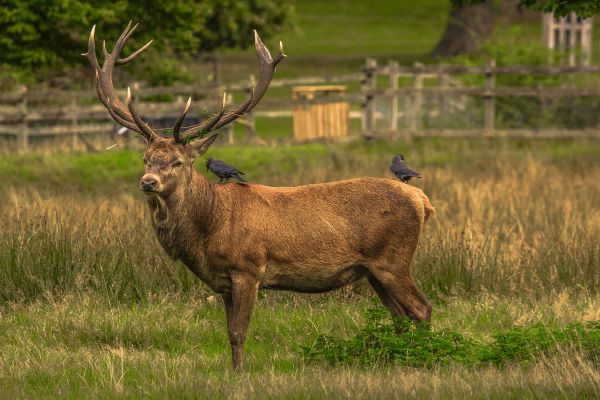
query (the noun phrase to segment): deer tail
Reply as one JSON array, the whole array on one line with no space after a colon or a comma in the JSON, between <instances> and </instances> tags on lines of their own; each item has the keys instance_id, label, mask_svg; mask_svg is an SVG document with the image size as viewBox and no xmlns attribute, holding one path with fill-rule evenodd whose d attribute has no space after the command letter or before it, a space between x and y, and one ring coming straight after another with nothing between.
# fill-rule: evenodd
<instances>
[{"instance_id":1,"label":"deer tail","mask_svg":"<svg viewBox=\"0 0 600 400\"><path fill-rule=\"evenodd\" d=\"M435 209L431 204L427 196L422 192L420 194L423 202L424 210L424 221L427 221L429 217L435 213Z\"/></svg>"}]
</instances>

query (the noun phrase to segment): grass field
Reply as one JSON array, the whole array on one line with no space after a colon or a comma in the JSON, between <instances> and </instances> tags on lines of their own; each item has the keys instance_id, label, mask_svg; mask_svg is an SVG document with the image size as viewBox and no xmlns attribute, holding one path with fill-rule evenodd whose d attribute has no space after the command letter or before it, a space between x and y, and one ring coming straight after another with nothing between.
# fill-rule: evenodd
<instances>
[{"instance_id":1,"label":"grass field","mask_svg":"<svg viewBox=\"0 0 600 400\"><path fill-rule=\"evenodd\" d=\"M365 323L365 311L378 303L365 282L330 294L303 295L281 292L261 292L249 331L246 373L231 374L224 313L220 301L181 264L166 258L150 230L143 197L136 189L142 166L139 152L119 150L95 154L34 153L21 157L5 154L0 160L4 189L0 195L0 385L3 398L132 398L516 398L597 398L600 394L599 358L589 357L577 346L561 347L559 353L544 353L529 362L507 362L500 366L435 365L429 368L402 367L386 364L337 366L304 360L300 347L312 345L320 333L350 339ZM423 139L410 142L385 142L334 144L317 143L278 147L216 147L207 155L235 162L254 181L274 185L293 185L362 176L389 176L386 170L391 154L401 150L426 177L414 183L426 191L438 213L427 223L412 267L416 280L434 303L433 331L449 330L486 343L499 333L536 324L560 328L570 323L600 320L600 143L576 141L490 141Z\"/></svg>"},{"instance_id":2,"label":"grass field","mask_svg":"<svg viewBox=\"0 0 600 400\"><path fill-rule=\"evenodd\" d=\"M379 304L369 286L363 282L330 294L304 295L282 292L261 292L249 330L245 373L231 373L224 312L219 300L180 263L167 258L151 232L144 197L136 188L143 169L140 151L117 149L93 154L50 152L0 155L0 327L0 398L286 398L445 399L600 398L600 337L565 345L524 360L510 359L487 365L433 362L429 367L404 367L391 363L362 364L361 359L340 366L304 358L302 348L313 346L320 335L350 340L370 322L364 312ZM276 147L216 146L206 155L230 161L244 171L252 182L288 186L366 176L392 177L387 169L392 153L406 153L410 165L423 173L424 179L413 182L428 194L437 214L426 224L412 267L416 281L433 303L432 332L451 332L488 345L500 334L538 325L552 330L600 319L600 142L565 140L470 140L416 139L394 142L310 143ZM389 0L372 2L303 0L296 2L296 28L281 32L289 58L277 76L333 75L358 71L366 56L405 62L425 61L443 29L448 7L447 1L398 2ZM255 70L255 55L250 51L224 53L220 60L224 81L237 81ZM540 22L524 18L521 30L509 37L529 43L539 40ZM289 136L290 118L267 125L257 119L258 132L271 131L273 138ZM496 25L495 38L507 38L510 24L500 18ZM206 173L201 158L196 167Z\"/></svg>"},{"instance_id":3,"label":"grass field","mask_svg":"<svg viewBox=\"0 0 600 400\"><path fill-rule=\"evenodd\" d=\"M356 0L299 0L294 2L293 26L286 28L267 43L273 47L278 40L282 40L288 57L278 70L277 77L320 76L331 76L360 72L366 57L373 57L384 63L391 59L407 65L416 62L435 62L429 55L439 40L444 30L450 5L447 0L423 0L418 2L386 0L376 0L367 2ZM511 60L511 64L522 64L530 62L526 54L531 46L542 46L542 28L541 17L531 12L518 12L503 4L495 2L494 32L488 43L507 46L516 51L515 46L522 51L523 60ZM254 72L255 55L252 48L244 51L234 50L225 51L220 56L220 65L223 80L236 82ZM600 59L600 30L593 30L593 58L596 63ZM483 64L486 57L480 57Z\"/></svg>"},{"instance_id":4,"label":"grass field","mask_svg":"<svg viewBox=\"0 0 600 400\"><path fill-rule=\"evenodd\" d=\"M289 27L276 35L273 41L282 40L288 57L285 68L278 68L278 77L285 77L353 73L358 72L366 57L399 58L407 62L423 58L435 45L437 39L444 29L444 23L449 5L446 1L428 0L419 3L416 7L413 3L404 1L382 0L370 2L335 0L326 2L311 0L294 1L293 27ZM253 72L255 57L253 49L243 51L226 51L221 56L221 67L224 80L236 80ZM347 27L353 27L350 33Z\"/></svg>"}]
</instances>

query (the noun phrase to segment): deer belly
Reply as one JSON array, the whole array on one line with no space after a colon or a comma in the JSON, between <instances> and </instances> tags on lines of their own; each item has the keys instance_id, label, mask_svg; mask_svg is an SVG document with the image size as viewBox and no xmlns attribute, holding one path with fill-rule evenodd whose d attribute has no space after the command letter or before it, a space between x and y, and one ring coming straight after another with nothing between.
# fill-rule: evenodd
<instances>
[{"instance_id":1,"label":"deer belly","mask_svg":"<svg viewBox=\"0 0 600 400\"><path fill-rule=\"evenodd\" d=\"M351 265L343 267L337 266L322 265L313 267L305 266L290 266L272 265L267 268L263 277L260 287L264 289L287 290L308 293L315 293L331 291L349 284L358 280L366 276L367 272L366 268L360 265Z\"/></svg>"}]
</instances>

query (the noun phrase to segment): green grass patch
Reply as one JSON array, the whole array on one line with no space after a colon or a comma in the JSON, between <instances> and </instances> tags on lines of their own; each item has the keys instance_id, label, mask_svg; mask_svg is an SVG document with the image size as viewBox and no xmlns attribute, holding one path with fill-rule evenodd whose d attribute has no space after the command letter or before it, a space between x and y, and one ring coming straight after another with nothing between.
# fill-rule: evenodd
<instances>
[{"instance_id":1,"label":"green grass patch","mask_svg":"<svg viewBox=\"0 0 600 400\"><path fill-rule=\"evenodd\" d=\"M307 362L298 350L302 346L310 346L320 334L351 339L368 324L363 311L372 303L365 296L303 295L270 292L259 298L251 321L246 344L246 373L232 374L230 368L230 350L226 332L224 307L203 297L156 297L146 302L115 304L107 297L78 294L26 304L16 303L0 305L0 385L3 397L18 398L247 398L314 398L318 399L369 398L385 399L400 396L407 398L505 398L507 393L519 398L553 398L558 393L568 393L564 398L593 398L598 389L597 364L577 347L527 361L509 361L507 367L494 363L473 369L451 360L447 366L440 364L429 367L408 367L392 363L364 366ZM463 336L494 342L496 332L514 332L511 328L500 329L482 319L476 327L462 322L466 314L478 319L484 310L493 320L526 320L519 337L527 340L541 336L530 331L536 327L548 327L548 333L566 332L598 307L598 297L552 295L536 303L510 298L490 298L485 296L469 300L450 298L435 305L432 332L454 332ZM432 358L426 348L411 349L416 357ZM503 341L525 349L521 339L512 337ZM435 337L430 347L438 346L443 340ZM412 337L413 343L422 344L422 337Z\"/></svg>"},{"instance_id":2,"label":"green grass patch","mask_svg":"<svg viewBox=\"0 0 600 400\"><path fill-rule=\"evenodd\" d=\"M519 162L528 157L552 163L573 166L582 170L596 164L600 156L600 142L594 141L560 140L501 140L419 138L409 141L374 140L369 142L360 140L344 143L315 142L274 147L245 145L227 146L215 146L205 155L230 162L245 172L252 181L273 185L287 185L311 183L312 178L306 174L311 170L329 169L321 179L333 180L353 176L380 176L385 173L393 154L400 152L407 156L410 164L416 168L451 166L458 167L472 173L485 172L497 161L506 163ZM72 153L42 152L19 155L4 154L0 161L0 171L5 187L23 188L32 187L39 191L60 189L60 193L70 192L111 193L136 190L138 181L143 172L142 151L121 148L95 153ZM277 124L262 128L262 120L257 121L259 127L272 138L286 137L290 121L284 118ZM205 174L204 158L198 158L196 167Z\"/></svg>"},{"instance_id":3,"label":"green grass patch","mask_svg":"<svg viewBox=\"0 0 600 400\"><path fill-rule=\"evenodd\" d=\"M404 64L411 64L415 62L437 62L429 56L439 40L445 28L450 8L450 1L426 0L415 2L380 0L367 2L356 0L336 0L328 1L300 0L294 2L295 10L292 27L287 27L273 37L268 44L273 49L278 41L282 40L288 57L277 71L277 77L282 78L304 76L332 76L359 72L366 57L375 57L383 64L392 59ZM502 2L496 2L495 6L494 27L493 34L487 43L493 45L509 45L514 47L516 52L535 46L542 46L542 25L540 16L529 12L519 12ZM253 48L244 51L236 50L222 51L221 56L221 73L225 81L236 82L254 71L255 56ZM600 30L593 30L593 61L597 62L600 56ZM526 53L522 59L516 58L511 62L518 65L528 64ZM515 32L518 32L518 40L514 43Z\"/></svg>"}]
</instances>

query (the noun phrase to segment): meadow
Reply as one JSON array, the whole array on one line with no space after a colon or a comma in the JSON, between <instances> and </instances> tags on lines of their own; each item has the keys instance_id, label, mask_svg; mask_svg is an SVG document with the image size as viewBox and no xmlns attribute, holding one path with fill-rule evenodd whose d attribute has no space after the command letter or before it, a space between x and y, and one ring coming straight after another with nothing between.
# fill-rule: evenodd
<instances>
[{"instance_id":1,"label":"meadow","mask_svg":"<svg viewBox=\"0 0 600 400\"><path fill-rule=\"evenodd\" d=\"M379 0L367 2L356 0L332 0L328 1L296 0L291 24L275 35L269 43L272 46L282 39L288 57L276 73L279 78L314 76L335 76L359 72L364 65L365 58L372 57L384 64L391 59L407 66L415 62L428 63L444 62L461 64L465 59L451 60L440 60L432 58L430 54L444 31L450 6L448 1L433 0L409 1ZM524 65L532 63L530 52L542 47L542 26L540 16L531 11L519 10L508 2L495 2L494 31L484 46L489 48L483 53L472 56L472 62L477 65L486 64L489 58L511 58L503 61L511 65ZM221 77L226 82L236 82L254 72L255 53L252 48L244 50L236 49L221 51L219 55ZM593 39L592 63L596 64L600 59L600 29L592 31Z\"/></svg>"},{"instance_id":2,"label":"meadow","mask_svg":"<svg viewBox=\"0 0 600 400\"><path fill-rule=\"evenodd\" d=\"M302 352L324 334L336 340L350 340L370 323L366 311L377 306L376 296L365 282L329 294L307 295L268 291L261 292L249 330L246 372L232 374L222 303L180 263L171 261L163 252L151 232L143 195L136 188L142 169L140 151L119 149L97 153L34 152L23 156L3 154L0 161L3 189L0 198L0 398L207 398L597 398L600 394L599 351L590 354L578 340L526 358L481 365L435 361L425 366L407 366L392 362L361 363L361 359L339 364L307 358ZM423 173L424 179L411 182L426 191L437 213L425 226L413 265L415 279L434 305L432 328L433 333L453 332L478 343L491 344L499 334L539 326L555 330L600 320L600 143L568 140L543 141L418 139L400 142L384 141L340 143L315 143L275 147L215 147L206 155L232 161L255 182L272 185L294 185L364 176L392 177L386 169L393 153L406 152L410 165ZM205 174L202 158L196 166ZM589 343L598 347L598 336Z\"/></svg>"}]
</instances>

